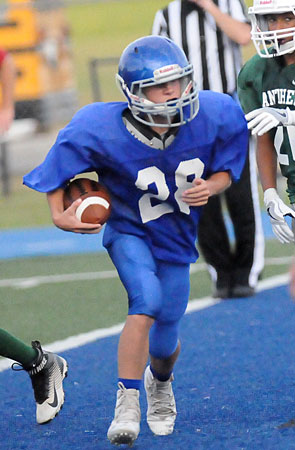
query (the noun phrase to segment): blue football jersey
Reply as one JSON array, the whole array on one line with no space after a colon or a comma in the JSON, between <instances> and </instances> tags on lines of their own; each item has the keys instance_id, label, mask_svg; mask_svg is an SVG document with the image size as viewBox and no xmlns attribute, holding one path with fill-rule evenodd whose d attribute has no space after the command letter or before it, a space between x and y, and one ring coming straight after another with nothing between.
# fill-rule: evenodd
<instances>
[{"instance_id":1,"label":"blue football jersey","mask_svg":"<svg viewBox=\"0 0 295 450\"><path fill-rule=\"evenodd\" d=\"M190 207L181 200L182 192L191 187L193 179L197 177L207 178L210 174L221 171L229 171L234 180L239 178L244 165L247 152L248 138L247 126L241 107L227 95L204 91L200 95L200 109L194 120L180 128L173 142L164 150L155 149L142 143L129 133L122 120L122 113L127 106L126 102L102 103L94 103L82 108L65 128L59 132L57 139L43 163L24 177L24 184L40 192L49 192L62 187L77 174L96 171L100 182L105 185L111 194L112 204L112 211L108 224L119 232L141 236L147 242L156 258L177 263L187 263L194 262L198 255L195 245L197 226L201 207Z\"/></svg>"}]
</instances>

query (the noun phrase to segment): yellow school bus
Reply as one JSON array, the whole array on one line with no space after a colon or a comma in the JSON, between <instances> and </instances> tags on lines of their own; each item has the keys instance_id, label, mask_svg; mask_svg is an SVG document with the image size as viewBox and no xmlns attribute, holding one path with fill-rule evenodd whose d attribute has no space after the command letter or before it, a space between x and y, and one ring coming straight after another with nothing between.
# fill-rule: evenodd
<instances>
[{"instance_id":1,"label":"yellow school bus","mask_svg":"<svg viewBox=\"0 0 295 450\"><path fill-rule=\"evenodd\" d=\"M44 128L58 122L68 120L77 109L77 95L74 83L70 37L70 29L65 17L61 2L46 0L10 0L0 16L0 46L12 53L17 69L17 76L15 92L16 110L16 118L36 118Z\"/></svg>"}]
</instances>

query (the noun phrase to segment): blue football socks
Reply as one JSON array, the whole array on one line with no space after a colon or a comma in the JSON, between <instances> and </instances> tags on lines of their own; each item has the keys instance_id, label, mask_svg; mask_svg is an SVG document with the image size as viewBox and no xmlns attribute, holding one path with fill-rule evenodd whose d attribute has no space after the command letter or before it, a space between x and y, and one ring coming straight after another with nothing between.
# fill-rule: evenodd
<instances>
[{"instance_id":1,"label":"blue football socks","mask_svg":"<svg viewBox=\"0 0 295 450\"><path fill-rule=\"evenodd\" d=\"M128 389L135 389L140 390L141 385L142 381L141 379L132 379L118 378L118 382L121 382L127 390Z\"/></svg>"}]
</instances>

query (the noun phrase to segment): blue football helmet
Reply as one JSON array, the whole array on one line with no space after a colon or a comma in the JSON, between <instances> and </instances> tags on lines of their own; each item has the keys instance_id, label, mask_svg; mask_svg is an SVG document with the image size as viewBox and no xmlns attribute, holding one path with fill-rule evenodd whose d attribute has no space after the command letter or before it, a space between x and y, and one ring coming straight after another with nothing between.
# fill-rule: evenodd
<instances>
[{"instance_id":1,"label":"blue football helmet","mask_svg":"<svg viewBox=\"0 0 295 450\"><path fill-rule=\"evenodd\" d=\"M118 73L116 77L119 87L128 100L128 104L132 113L137 120L149 126L166 127L173 127L182 125L190 121L197 115L199 107L198 92L195 81L193 79L193 66L188 61L183 51L171 40L167 38L159 36L147 36L136 40L125 48L121 56L119 63ZM146 87L157 85L169 82L175 80L180 80L181 96L177 99L170 100L164 103L155 103L147 99L144 91ZM157 121L157 116L162 118Z\"/></svg>"}]
</instances>

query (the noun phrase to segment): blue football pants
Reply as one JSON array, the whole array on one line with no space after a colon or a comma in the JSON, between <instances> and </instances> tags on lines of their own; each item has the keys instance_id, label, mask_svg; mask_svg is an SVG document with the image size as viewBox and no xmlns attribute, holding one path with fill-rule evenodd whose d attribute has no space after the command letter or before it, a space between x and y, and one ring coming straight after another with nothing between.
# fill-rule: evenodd
<instances>
[{"instance_id":1,"label":"blue football pants","mask_svg":"<svg viewBox=\"0 0 295 450\"><path fill-rule=\"evenodd\" d=\"M151 355L156 358L163 359L167 358L175 352L178 344L179 321L185 312L189 296L190 283L189 276L189 264L176 264L155 259L149 247L142 238L132 235L123 234L112 229L112 239L107 245L108 252L116 268L128 295L129 306L128 315L142 314L153 317L155 321L150 331L149 342L149 350Z\"/></svg>"}]
</instances>

